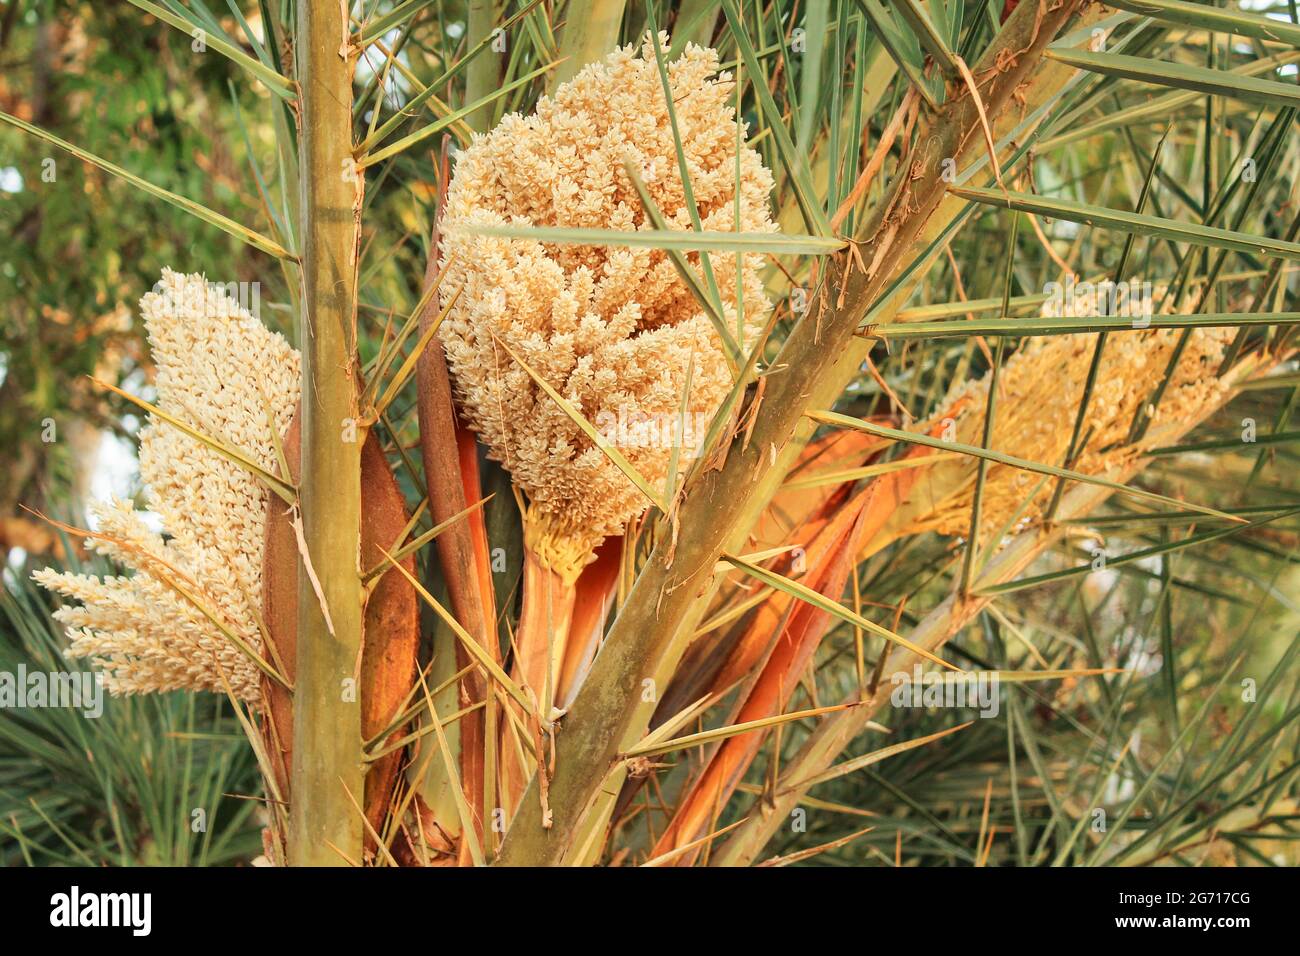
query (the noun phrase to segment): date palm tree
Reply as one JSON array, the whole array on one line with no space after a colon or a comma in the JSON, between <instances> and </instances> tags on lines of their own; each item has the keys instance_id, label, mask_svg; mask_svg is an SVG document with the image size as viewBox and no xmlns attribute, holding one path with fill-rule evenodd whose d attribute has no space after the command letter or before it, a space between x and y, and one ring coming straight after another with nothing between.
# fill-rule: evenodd
<instances>
[{"instance_id":1,"label":"date palm tree","mask_svg":"<svg viewBox=\"0 0 1300 956\"><path fill-rule=\"evenodd\" d=\"M1258 587L1285 573L1296 544L1288 426L1295 399L1291 263L1300 258L1293 190L1300 27L1289 10L1165 0L705 2L232 2L220 17L198 0L133 0L143 28L179 31L259 86L276 153L253 161L263 221L241 224L9 114L1 118L249 245L281 268L301 370L296 404L257 409L260 453L206 427L202 408L147 404L153 422L256 478L265 538L250 554L261 590L239 626L204 608L200 626L235 636L258 686L234 697L267 783L267 857L291 864L745 864L813 858L902 860L904 841L925 862L1136 863L1190 852L1252 854L1294 804L1294 644L1264 649L1217 556L1247 552ZM926 673L1002 687L1000 723L909 711L897 687ZM186 574L100 535L137 572L184 591ZM609 430L621 404L662 425L649 444ZM226 681L224 668L195 660L208 688ZM1204 642L1184 644L1179 627L1206 629Z\"/></svg>"}]
</instances>

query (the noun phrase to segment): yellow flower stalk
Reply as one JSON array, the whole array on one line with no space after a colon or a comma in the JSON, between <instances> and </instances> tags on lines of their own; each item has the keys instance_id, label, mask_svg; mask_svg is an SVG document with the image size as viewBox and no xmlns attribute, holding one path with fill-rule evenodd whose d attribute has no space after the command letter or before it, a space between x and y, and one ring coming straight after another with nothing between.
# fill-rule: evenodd
<instances>
[{"instance_id":1,"label":"yellow flower stalk","mask_svg":"<svg viewBox=\"0 0 1300 956\"><path fill-rule=\"evenodd\" d=\"M1145 436L1133 444L1128 441L1130 425L1160 382L1182 331L1139 329L1111 334L1105 345L1075 458L1067 467L1085 474L1104 476L1119 471L1149 449L1166 443L1167 429L1201 418L1224 401L1230 387L1215 374L1234 330L1206 328L1193 331ZM1003 367L990 449L1031 461L1060 466L1067 454L1097 337L1089 333L1033 338ZM977 462L964 456L930 466L914 485L908 500L890 519L891 534L880 535L872 546L876 550L895 536L933 530L945 535L968 535ZM996 532L1018 514L1015 531L1036 521L1052 498L1056 481L1003 464L989 463L982 500L981 533ZM989 376L957 384L940 404L941 411L914 430L940 434L945 440L980 445L989 387Z\"/></svg>"},{"instance_id":2,"label":"yellow flower stalk","mask_svg":"<svg viewBox=\"0 0 1300 956\"><path fill-rule=\"evenodd\" d=\"M261 702L261 674L248 653L263 654L260 620L263 536L269 490L256 476L173 425L151 414L140 436L140 468L146 506L160 518L163 534L152 529L145 513L120 500L93 504L89 511L98 528L86 546L133 570L130 576L104 577L40 569L32 576L43 586L81 603L60 608L54 616L68 628L71 657L90 657L104 670L106 687L116 695L183 689L225 692L227 684L237 697L254 705ZM254 316L199 274L185 275L167 269L157 287L140 301L156 369L157 406L162 412L243 453L268 472L278 471L271 421L282 433L292 420L299 390L299 356L283 337L266 329Z\"/></svg>"},{"instance_id":3,"label":"yellow flower stalk","mask_svg":"<svg viewBox=\"0 0 1300 956\"><path fill-rule=\"evenodd\" d=\"M686 422L709 419L733 382L722 342L710 320L662 250L554 243L480 235L473 227L499 225L634 230L653 228L624 166L637 170L670 229L692 229L670 116L650 36L640 49L623 47L560 86L528 116L511 115L459 154L442 221L443 306L451 308L441 332L462 413L526 498L526 602L536 614L521 625L521 657L528 682L539 695L556 679L576 579L604 538L618 534L648 506L647 498L510 354L516 355L596 428L604 433L652 488L664 488L677 440L627 440L626 422L639 422L651 436L673 433L662 425L679 421L689 373ZM766 202L774 181L755 150L741 147L738 222L736 215L737 133L732 78L719 70L717 52L690 45L667 69L682 146L699 215L705 230L775 231ZM746 341L769 306L760 277L761 256L750 254L740 264ZM709 254L726 324L737 327L737 256ZM543 629L537 643L529 643L528 622ZM554 633L559 644L547 651L546 632ZM698 253L689 253L693 269L702 270Z\"/></svg>"}]
</instances>

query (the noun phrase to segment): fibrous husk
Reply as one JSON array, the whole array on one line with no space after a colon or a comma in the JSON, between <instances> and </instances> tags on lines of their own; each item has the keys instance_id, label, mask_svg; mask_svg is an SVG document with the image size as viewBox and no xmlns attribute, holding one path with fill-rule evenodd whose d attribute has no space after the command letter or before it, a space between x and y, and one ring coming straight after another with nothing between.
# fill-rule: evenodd
<instances>
[{"instance_id":1,"label":"fibrous husk","mask_svg":"<svg viewBox=\"0 0 1300 956\"><path fill-rule=\"evenodd\" d=\"M371 739L390 725L408 700L415 678L419 640L419 609L415 590L406 577L391 569L378 577L366 600L359 685L363 738ZM293 514L277 497L268 502L265 538L262 603L267 630L290 681L295 679L299 549ZM392 552L409 521L404 500L374 433L369 432L362 449L362 496L361 559L363 570L375 567L385 558L380 549ZM292 807L289 785L293 742L292 694L272 680L264 681L266 711L262 727L282 798ZM380 833L404 756L401 749L372 762L366 776L364 805L366 817L375 831ZM300 416L296 416L284 438L284 452L296 484L300 451ZM379 746L389 744L405 732L399 726ZM399 563L414 575L414 556L408 556ZM367 832L367 847L373 846L373 838Z\"/></svg>"}]
</instances>

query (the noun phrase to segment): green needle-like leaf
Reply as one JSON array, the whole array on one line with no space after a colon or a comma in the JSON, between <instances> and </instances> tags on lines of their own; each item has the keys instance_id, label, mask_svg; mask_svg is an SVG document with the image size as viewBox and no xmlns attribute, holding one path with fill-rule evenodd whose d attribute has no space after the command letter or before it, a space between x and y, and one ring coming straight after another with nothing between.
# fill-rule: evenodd
<instances>
[{"instance_id":1,"label":"green needle-like leaf","mask_svg":"<svg viewBox=\"0 0 1300 956\"><path fill-rule=\"evenodd\" d=\"M654 248L665 250L755 253L777 255L828 255L847 245L844 241L831 237L792 236L775 233L762 233L645 229L635 231L550 227L476 225L450 226L446 230L460 229L480 235L548 242L585 245Z\"/></svg>"},{"instance_id":2,"label":"green needle-like leaf","mask_svg":"<svg viewBox=\"0 0 1300 956\"><path fill-rule=\"evenodd\" d=\"M861 334L889 340L899 340L964 337L979 335L1039 336L1150 329L1240 327L1300 324L1300 312L1255 314L1219 313L1188 315L1158 315L1147 318L1103 315L1076 317L1022 317L1010 316L988 319L904 323L867 327Z\"/></svg>"},{"instance_id":3,"label":"green needle-like leaf","mask_svg":"<svg viewBox=\"0 0 1300 956\"><path fill-rule=\"evenodd\" d=\"M1300 86L1191 65L1118 54L1099 53L1088 51L1067 51L1047 50L1046 56L1075 67L1106 76L1136 80L1155 85L1189 90L1267 105L1300 106Z\"/></svg>"},{"instance_id":4,"label":"green needle-like leaf","mask_svg":"<svg viewBox=\"0 0 1300 956\"><path fill-rule=\"evenodd\" d=\"M1182 0L1108 0L1106 5L1166 22L1200 28L1211 32L1228 33L1284 43L1300 47L1300 26L1281 20L1205 3L1193 3Z\"/></svg>"},{"instance_id":5,"label":"green needle-like leaf","mask_svg":"<svg viewBox=\"0 0 1300 956\"><path fill-rule=\"evenodd\" d=\"M1300 243L1153 216L1095 206L1071 200L1057 199L1016 192L1005 193L1000 190L950 187L949 193L977 203L1090 225L1141 235L1155 236L1198 245L1300 261Z\"/></svg>"},{"instance_id":6,"label":"green needle-like leaf","mask_svg":"<svg viewBox=\"0 0 1300 956\"><path fill-rule=\"evenodd\" d=\"M81 160L88 162L177 207L245 242L279 259L292 259L297 258L273 240L244 226L237 222L198 203L155 185L118 166L64 140L45 130L41 129L0 110L0 120L67 151Z\"/></svg>"},{"instance_id":7,"label":"green needle-like leaf","mask_svg":"<svg viewBox=\"0 0 1300 956\"><path fill-rule=\"evenodd\" d=\"M1239 524L1244 523L1242 519L1211 508L1198 506L1129 485L1051 465L1030 461L1000 452L956 442L947 442L922 434L898 430L827 411L809 411L806 416L817 422L859 430L878 436L948 451L953 451L1033 472L1091 484L1135 497L1193 510Z\"/></svg>"},{"instance_id":8,"label":"green needle-like leaf","mask_svg":"<svg viewBox=\"0 0 1300 956\"><path fill-rule=\"evenodd\" d=\"M216 35L211 29L191 22L147 0L129 0L133 5L191 37L195 37L196 31L202 31L201 38L207 48L227 58L258 79L279 96L286 99L292 98L296 91L293 82L273 69L232 44L222 35Z\"/></svg>"}]
</instances>

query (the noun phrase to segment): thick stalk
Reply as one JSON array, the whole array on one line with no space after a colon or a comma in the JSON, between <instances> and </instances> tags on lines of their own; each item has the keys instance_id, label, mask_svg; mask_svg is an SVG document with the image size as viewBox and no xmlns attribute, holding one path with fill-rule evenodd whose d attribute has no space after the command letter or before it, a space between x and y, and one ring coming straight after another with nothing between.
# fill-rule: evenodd
<instances>
[{"instance_id":1,"label":"thick stalk","mask_svg":"<svg viewBox=\"0 0 1300 956\"><path fill-rule=\"evenodd\" d=\"M956 157L959 169L973 148L981 148L979 114L970 96L956 93L917 141L922 146L911 162L912 175L901 175L866 230L867 240L858 248L865 271L854 257L840 255L828 271L827 291L791 333L773 367L783 369L769 383L747 447L733 446L723 468L703 474L679 509L676 548L661 544L652 554L602 648L557 740L556 773L550 784L551 828L544 827L533 796L526 797L502 848L498 861L509 866L558 862L608 771L616 764L621 739L647 722L655 705L641 691L700 594L711 588L714 566L731 531L737 527L801 421L811 395L853 344L854 333L869 306L904 263L945 194L941 160ZM1011 17L976 71L991 78L981 91L987 112L997 116L1036 66L1043 50L1082 5L1084 0L1066 0L1044 14L1036 5L1023 5Z\"/></svg>"},{"instance_id":2,"label":"thick stalk","mask_svg":"<svg viewBox=\"0 0 1300 956\"><path fill-rule=\"evenodd\" d=\"M363 625L363 599L359 563L361 453L364 430L358 426L355 355L356 269L363 179L347 174L351 163L352 50L344 7L328 3L299 3L295 69L300 82L300 131L303 294L299 336L302 354L302 461L299 497L305 551L299 559L297 661L288 861L293 865L344 865L362 860L363 826L359 807L363 795L362 716L357 681Z\"/></svg>"},{"instance_id":3,"label":"thick stalk","mask_svg":"<svg viewBox=\"0 0 1300 956\"><path fill-rule=\"evenodd\" d=\"M792 759L785 763L771 800L760 805L709 860L714 867L751 865L766 844L782 826L810 788L806 782L830 767L837 757L884 707L896 685L884 680L872 698L860 706L824 719ZM934 653L993 601L993 596L974 595L964 598L959 592L944 600L907 635L913 643ZM984 586L1011 580L1066 533L1061 521L1024 532L991 559L978 580ZM1063 496L1058 514L1061 519L1085 516L1094 512L1113 493L1106 487L1080 483ZM1174 444L1236 395L1232 390L1215 407L1207 407L1200 416L1164 426L1159 444ZM888 649L890 673L909 673L923 659L907 649ZM1261 360L1249 360L1223 378L1231 386L1260 371ZM1108 478L1125 483L1148 466L1150 459L1138 458Z\"/></svg>"},{"instance_id":4,"label":"thick stalk","mask_svg":"<svg viewBox=\"0 0 1300 956\"><path fill-rule=\"evenodd\" d=\"M896 685L883 680L873 696L862 705L824 719L792 760L784 765L771 808L766 805L744 823L709 861L712 866L748 866L789 816L809 787L798 785L831 766L837 756L859 735L887 703ZM909 641L935 652L990 603L991 597L964 597L955 593L933 610L908 635ZM1050 530L1039 529L1023 534L992 560L979 581L987 583L1011 579L1053 543L1063 533L1059 525ZM1063 512L1068 515L1085 514L1095 509L1110 493L1108 489L1093 485L1080 485L1065 497ZM908 672L923 659L904 648L888 656L890 672Z\"/></svg>"},{"instance_id":5,"label":"thick stalk","mask_svg":"<svg viewBox=\"0 0 1300 956\"><path fill-rule=\"evenodd\" d=\"M500 67L499 52L490 47L481 51L467 66L465 103L472 103L492 93L499 86ZM472 49L495 29L495 0L469 0L468 15L467 49ZM467 116L468 123L475 132L486 132L491 124L493 104L486 104Z\"/></svg>"},{"instance_id":6,"label":"thick stalk","mask_svg":"<svg viewBox=\"0 0 1300 956\"><path fill-rule=\"evenodd\" d=\"M555 699L557 708L567 709L581 684L602 640L607 619L615 597L622 558L622 539L612 537L598 550L596 561L585 569L576 584L574 605L569 627L569 633L557 680Z\"/></svg>"},{"instance_id":7,"label":"thick stalk","mask_svg":"<svg viewBox=\"0 0 1300 956\"><path fill-rule=\"evenodd\" d=\"M687 42L693 42L701 46L709 46L720 15L721 7L715 0L682 0L675 19L672 38L672 49L674 54L684 48Z\"/></svg>"},{"instance_id":8,"label":"thick stalk","mask_svg":"<svg viewBox=\"0 0 1300 956\"><path fill-rule=\"evenodd\" d=\"M514 637L516 651L510 675L536 702L536 711L548 723L555 704L560 665L564 656L576 595L575 580L556 572L543 561L531 547L525 547L522 583L522 607ZM534 769L518 759L513 742L517 729L503 721L501 728L500 766L502 786L502 801L508 817L517 808Z\"/></svg>"},{"instance_id":9,"label":"thick stalk","mask_svg":"<svg viewBox=\"0 0 1300 956\"><path fill-rule=\"evenodd\" d=\"M576 594L576 583L546 566L531 549L526 549L524 558L523 605L516 640L520 653L513 672L516 678L533 691L539 701L541 717L548 719L555 700L560 668L567 643Z\"/></svg>"},{"instance_id":10,"label":"thick stalk","mask_svg":"<svg viewBox=\"0 0 1300 956\"><path fill-rule=\"evenodd\" d=\"M1054 102L1077 72L1054 62L1041 63L1025 90L1026 108L1007 111L1000 119L994 119L995 134L1004 151L1011 151L1038 123L1034 115ZM805 418L796 428L793 437L778 453L777 464L755 482L754 494L736 526L731 531L724 548L737 553L744 548L749 534L815 431L815 423ZM837 359L827 374L817 381L806 405L810 408L831 408L850 381L857 376L872 343L868 338L855 338ZM622 766L616 766L607 777L598 806L587 814L575 843L576 857L566 857L566 863L578 862L593 863L599 846L597 836L605 830L625 776ZM665 651L660 656L653 679L654 687L666 688L707 609L721 579L716 576L706 591L696 600ZM966 201L949 195L942 202L913 246L913 256L920 256L966 208ZM935 248L926 262L885 302L872 305L872 320L887 325L906 301L940 250ZM1106 9L1095 5L1086 11L1072 29L1081 30L1103 18ZM633 724L618 748L623 751L635 745L644 731Z\"/></svg>"},{"instance_id":11,"label":"thick stalk","mask_svg":"<svg viewBox=\"0 0 1300 956\"><path fill-rule=\"evenodd\" d=\"M560 40L559 52L563 62L549 75L548 92L552 94L557 86L573 78L585 65L600 60L617 46L626 0L570 0L565 9L565 22Z\"/></svg>"}]
</instances>

